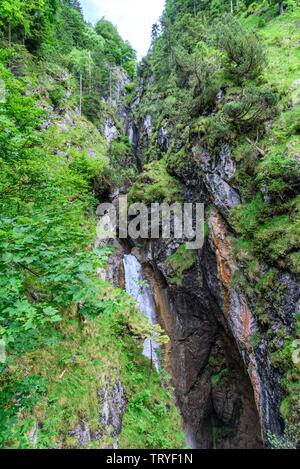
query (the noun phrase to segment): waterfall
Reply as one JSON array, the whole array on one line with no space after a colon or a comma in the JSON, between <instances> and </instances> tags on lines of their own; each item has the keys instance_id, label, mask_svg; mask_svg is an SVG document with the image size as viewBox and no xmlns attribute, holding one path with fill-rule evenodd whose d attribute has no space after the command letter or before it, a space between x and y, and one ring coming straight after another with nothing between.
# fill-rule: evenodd
<instances>
[{"instance_id":1,"label":"waterfall","mask_svg":"<svg viewBox=\"0 0 300 469\"><path fill-rule=\"evenodd\" d=\"M130 254L128 255L124 255L123 261L125 273L125 284L126 292L134 298L137 302L140 310L148 319L152 324L157 324L157 320L156 309L150 287L145 282L141 265L134 255ZM159 360L155 349L159 348L157 344L153 341L145 340L143 350L143 355L150 359L151 359L151 347L152 349L152 359L157 371L159 370Z\"/></svg>"},{"instance_id":2,"label":"waterfall","mask_svg":"<svg viewBox=\"0 0 300 469\"><path fill-rule=\"evenodd\" d=\"M199 447L195 439L192 429L186 423L185 427L185 431L186 445L188 448L195 449L199 449Z\"/></svg>"}]
</instances>

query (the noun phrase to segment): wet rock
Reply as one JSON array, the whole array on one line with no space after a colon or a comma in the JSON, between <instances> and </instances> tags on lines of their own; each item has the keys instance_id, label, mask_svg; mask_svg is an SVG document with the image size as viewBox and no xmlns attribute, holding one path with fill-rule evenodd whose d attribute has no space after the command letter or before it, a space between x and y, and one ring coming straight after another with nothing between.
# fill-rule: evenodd
<instances>
[{"instance_id":1,"label":"wet rock","mask_svg":"<svg viewBox=\"0 0 300 469\"><path fill-rule=\"evenodd\" d=\"M236 164L231 155L231 151L230 146L228 143L222 143L220 149L218 153L217 158L216 170L225 181L230 182L231 179L236 169Z\"/></svg>"},{"instance_id":2,"label":"wet rock","mask_svg":"<svg viewBox=\"0 0 300 469\"><path fill-rule=\"evenodd\" d=\"M68 153L64 152L60 150L59 149L56 153L57 155L61 157L61 159L65 159L68 158Z\"/></svg>"},{"instance_id":3,"label":"wet rock","mask_svg":"<svg viewBox=\"0 0 300 469\"><path fill-rule=\"evenodd\" d=\"M171 247L172 243L165 243L160 240L149 240L144 243L144 249L141 249L139 258L143 261L145 266L151 266L153 274L148 276L153 289L159 314L160 322L172 340L166 349L168 370L171 374L178 404L195 442L198 448L213 448L213 439L212 420L216 419L222 427L222 437L215 443L218 448L261 447L259 420L250 379L239 357L239 353L233 341L229 339L230 330L225 316L216 257L210 244L206 242L201 252L198 253L196 264L186 274L181 287L175 286L170 283L164 260L176 249L176 245ZM218 364L210 364L212 351L217 342L221 346L222 366L232 370L228 384L225 388L212 388L211 376L219 372ZM226 248L219 245L220 255L225 255L229 247L229 243ZM225 277L227 289L230 282L225 269ZM208 270L211 276L210 287L207 282ZM247 427L247 418L251 423ZM241 409L241 401L245 407Z\"/></svg>"},{"instance_id":4,"label":"wet rock","mask_svg":"<svg viewBox=\"0 0 300 469\"><path fill-rule=\"evenodd\" d=\"M118 132L117 128L113 119L109 117L108 116L105 120L105 124L103 130L102 128L105 137L108 143L109 143L118 136Z\"/></svg>"},{"instance_id":5,"label":"wet rock","mask_svg":"<svg viewBox=\"0 0 300 469\"><path fill-rule=\"evenodd\" d=\"M235 388L231 385L230 387L217 386L212 389L212 400L214 411L217 417L220 421L226 425L233 423L235 415L235 411L239 398L238 394Z\"/></svg>"},{"instance_id":6,"label":"wet rock","mask_svg":"<svg viewBox=\"0 0 300 469\"><path fill-rule=\"evenodd\" d=\"M264 202L269 203L271 202L271 196L270 198L268 187L265 185L264 185L260 187L260 191L262 195Z\"/></svg>"}]
</instances>

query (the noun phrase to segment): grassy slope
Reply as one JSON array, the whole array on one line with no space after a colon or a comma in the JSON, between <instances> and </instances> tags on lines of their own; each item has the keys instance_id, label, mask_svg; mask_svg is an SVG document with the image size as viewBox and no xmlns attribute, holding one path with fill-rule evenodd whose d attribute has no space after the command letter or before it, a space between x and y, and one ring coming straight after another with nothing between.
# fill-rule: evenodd
<instances>
[{"instance_id":1,"label":"grassy slope","mask_svg":"<svg viewBox=\"0 0 300 469\"><path fill-rule=\"evenodd\" d=\"M68 435L82 420L87 422L92 433L99 428L100 407L97 393L102 387L113 386L118 376L122 384L127 402L122 431L118 438L119 448L131 449L146 448L181 448L185 445L180 428L180 418L173 399L172 390L168 387L164 371L159 375L155 370L149 376L149 362L142 354L142 342L138 342L123 329L121 323L125 318L116 310L88 322L84 327L75 311L69 312L60 325L57 333L63 336L56 347L44 347L24 357L13 369L14 379L21 378L24 374L37 375L47 380L47 390L32 409L23 411L16 429L16 438L10 442L12 447L31 447L27 438L20 438L20 434L28 434L38 420L39 424L38 438L36 448L76 448L78 444L77 438ZM86 447L98 449L112 446L114 439L105 431L101 442L93 441ZM115 296L118 292L107 284L106 288L111 296Z\"/></svg>"},{"instance_id":2,"label":"grassy slope","mask_svg":"<svg viewBox=\"0 0 300 469\"><path fill-rule=\"evenodd\" d=\"M300 92L299 72L300 54L300 19L287 14L281 18L277 17L266 23L266 25L257 29L267 47L268 65L263 78L264 82L270 85L279 97L280 116L272 122L270 132L259 142L259 146L266 151L266 156L256 161L256 166L250 177L249 186L255 181L258 187L266 184L277 199L275 204L278 208L275 213L265 204L261 200L260 196L239 208L236 226L237 230L242 236L246 234L245 238L252 239L249 246L261 259L265 258L269 263L282 268L289 269L296 274L299 272L299 198L295 198L280 206L280 199L287 187L281 176L286 172L290 164L299 174L300 144L299 130ZM248 188L244 169L247 162L243 154L245 147L242 141L235 144L234 153L240 163L236 181L243 183L245 193ZM254 27L262 21L263 17L250 16L244 22L249 27ZM288 215L293 212L292 216Z\"/></svg>"}]
</instances>

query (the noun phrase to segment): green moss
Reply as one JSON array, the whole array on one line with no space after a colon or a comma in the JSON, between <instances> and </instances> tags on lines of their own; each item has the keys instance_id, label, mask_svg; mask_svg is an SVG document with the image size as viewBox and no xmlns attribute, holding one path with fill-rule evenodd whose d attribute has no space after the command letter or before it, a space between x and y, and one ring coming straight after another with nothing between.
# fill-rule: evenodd
<instances>
[{"instance_id":1,"label":"green moss","mask_svg":"<svg viewBox=\"0 0 300 469\"><path fill-rule=\"evenodd\" d=\"M171 147L168 151L165 157L166 162L167 164L167 168L176 174L181 175L187 167L189 162L188 157L186 154L186 150L182 148L179 152L175 152Z\"/></svg>"},{"instance_id":2,"label":"green moss","mask_svg":"<svg viewBox=\"0 0 300 469\"><path fill-rule=\"evenodd\" d=\"M165 262L168 267L169 265L172 269L172 272L170 276L170 281L178 286L181 286L185 273L195 265L196 258L195 255L195 251L186 248L186 244L183 244L177 249L175 253L168 257Z\"/></svg>"},{"instance_id":3,"label":"green moss","mask_svg":"<svg viewBox=\"0 0 300 469\"><path fill-rule=\"evenodd\" d=\"M145 166L144 170L137 178L133 185L130 189L128 195L128 199L131 203L136 202L142 202L148 204L152 202L165 202L169 203L182 200L182 191L179 182L168 173L166 167L166 163L163 159L159 161L155 161Z\"/></svg>"},{"instance_id":4,"label":"green moss","mask_svg":"<svg viewBox=\"0 0 300 469\"><path fill-rule=\"evenodd\" d=\"M211 378L211 383L213 388L216 387L223 386L227 385L229 376L228 371L228 369L223 369L216 375L212 375Z\"/></svg>"},{"instance_id":5,"label":"green moss","mask_svg":"<svg viewBox=\"0 0 300 469\"><path fill-rule=\"evenodd\" d=\"M260 339L261 337L259 332L253 334L249 337L248 341L253 347L257 347L258 343L259 345Z\"/></svg>"},{"instance_id":6,"label":"green moss","mask_svg":"<svg viewBox=\"0 0 300 469\"><path fill-rule=\"evenodd\" d=\"M300 324L300 315L298 314L296 318L296 330L294 336L288 336L284 335L284 339L281 346L271 354L271 361L272 365L281 371L283 375L281 382L283 397L280 409L282 415L289 423L296 423L299 421L300 401L300 364L298 360L299 352Z\"/></svg>"}]
</instances>

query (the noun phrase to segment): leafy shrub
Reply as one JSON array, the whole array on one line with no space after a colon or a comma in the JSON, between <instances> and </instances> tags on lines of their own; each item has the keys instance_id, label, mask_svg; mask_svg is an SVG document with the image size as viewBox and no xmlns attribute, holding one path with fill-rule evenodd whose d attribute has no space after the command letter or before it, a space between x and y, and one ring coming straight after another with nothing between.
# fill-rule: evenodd
<instances>
[{"instance_id":1,"label":"leafy shrub","mask_svg":"<svg viewBox=\"0 0 300 469\"><path fill-rule=\"evenodd\" d=\"M240 128L240 130L244 130L248 128L254 128L266 121L277 116L278 114L277 107L277 98L274 93L267 89L261 89L251 85L251 86L246 87L240 101L225 104L223 108L223 115L228 122L232 122Z\"/></svg>"},{"instance_id":2,"label":"leafy shrub","mask_svg":"<svg viewBox=\"0 0 300 469\"><path fill-rule=\"evenodd\" d=\"M214 116L213 117L203 118L198 121L196 127L198 131L203 137L205 142L210 150L214 150L218 145L221 141L228 140L230 136L230 132L228 126L219 119Z\"/></svg>"},{"instance_id":3,"label":"leafy shrub","mask_svg":"<svg viewBox=\"0 0 300 469\"><path fill-rule=\"evenodd\" d=\"M51 101L51 102L55 108L59 107L63 107L62 106L65 100L66 95L66 91L65 90L61 85L57 84L58 85L54 85L49 91L49 97Z\"/></svg>"},{"instance_id":4,"label":"leafy shrub","mask_svg":"<svg viewBox=\"0 0 300 469\"><path fill-rule=\"evenodd\" d=\"M264 160L260 162L255 180L257 184L266 184L268 193L273 198L279 198L283 200L288 196L296 195L299 191L300 185L300 166L297 160L293 155L289 155L282 152L269 152L269 153Z\"/></svg>"}]
</instances>

